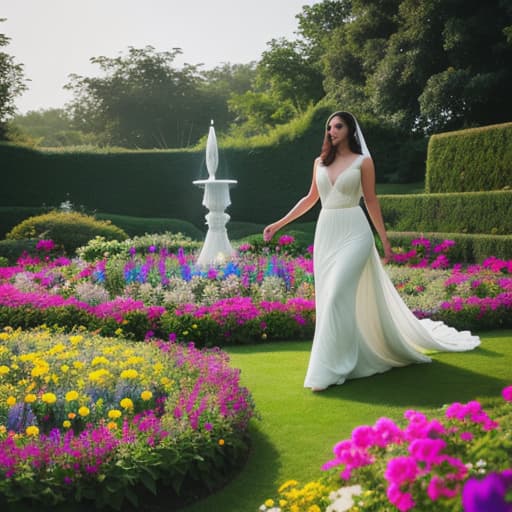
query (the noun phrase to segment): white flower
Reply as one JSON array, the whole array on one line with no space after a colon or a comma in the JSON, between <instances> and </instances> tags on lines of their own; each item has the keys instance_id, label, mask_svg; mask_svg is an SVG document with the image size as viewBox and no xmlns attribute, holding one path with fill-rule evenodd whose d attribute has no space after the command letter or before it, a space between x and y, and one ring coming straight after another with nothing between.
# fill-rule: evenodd
<instances>
[{"instance_id":1,"label":"white flower","mask_svg":"<svg viewBox=\"0 0 512 512\"><path fill-rule=\"evenodd\" d=\"M352 496L361 494L362 490L361 485L354 485L350 486L343 487L336 491L331 492L329 498L332 503L327 507L326 512L344 512L349 510L354 504Z\"/></svg>"}]
</instances>

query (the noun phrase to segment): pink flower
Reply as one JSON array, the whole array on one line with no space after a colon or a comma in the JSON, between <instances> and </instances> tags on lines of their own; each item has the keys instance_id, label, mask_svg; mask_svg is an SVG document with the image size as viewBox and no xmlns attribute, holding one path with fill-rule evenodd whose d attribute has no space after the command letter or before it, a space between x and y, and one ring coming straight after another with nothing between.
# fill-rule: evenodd
<instances>
[{"instance_id":1,"label":"pink flower","mask_svg":"<svg viewBox=\"0 0 512 512\"><path fill-rule=\"evenodd\" d=\"M293 236L289 235L284 235L279 238L278 243L281 246L289 245L293 243L295 240L295 238Z\"/></svg>"},{"instance_id":2,"label":"pink flower","mask_svg":"<svg viewBox=\"0 0 512 512\"><path fill-rule=\"evenodd\" d=\"M391 503L395 505L399 511L404 512L408 511L415 506L415 501L414 501L411 493L405 492L402 491L399 485L395 484L389 484L387 491L387 496Z\"/></svg>"},{"instance_id":3,"label":"pink flower","mask_svg":"<svg viewBox=\"0 0 512 512\"><path fill-rule=\"evenodd\" d=\"M460 489L458 485L453 489L450 488L445 485L445 481L435 474L430 481L427 490L428 495L431 500L435 501L442 497L451 498L456 497L459 493Z\"/></svg>"},{"instance_id":4,"label":"pink flower","mask_svg":"<svg viewBox=\"0 0 512 512\"><path fill-rule=\"evenodd\" d=\"M416 461L413 457L405 456L401 456L391 459L388 463L384 475L390 484L394 483L400 485L404 483L414 481L419 471Z\"/></svg>"},{"instance_id":5,"label":"pink flower","mask_svg":"<svg viewBox=\"0 0 512 512\"><path fill-rule=\"evenodd\" d=\"M411 442L409 448L409 452L414 459L426 463L428 468L439 461L439 456L444 448L446 447L446 442L442 439L434 439L424 438L422 439L416 439Z\"/></svg>"},{"instance_id":6,"label":"pink flower","mask_svg":"<svg viewBox=\"0 0 512 512\"><path fill-rule=\"evenodd\" d=\"M512 384L511 386L505 387L502 391L502 395L505 401L512 402Z\"/></svg>"}]
</instances>

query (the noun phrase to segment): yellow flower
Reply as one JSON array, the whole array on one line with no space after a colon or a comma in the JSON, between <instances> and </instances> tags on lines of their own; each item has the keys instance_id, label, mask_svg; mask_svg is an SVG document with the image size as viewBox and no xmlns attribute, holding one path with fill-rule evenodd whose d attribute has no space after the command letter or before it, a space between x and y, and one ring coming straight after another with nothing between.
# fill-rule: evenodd
<instances>
[{"instance_id":1,"label":"yellow flower","mask_svg":"<svg viewBox=\"0 0 512 512\"><path fill-rule=\"evenodd\" d=\"M5 340L9 339L9 334L4 332L5 333L0 333L0 340L4 341Z\"/></svg>"},{"instance_id":2,"label":"yellow flower","mask_svg":"<svg viewBox=\"0 0 512 512\"><path fill-rule=\"evenodd\" d=\"M90 413L89 407L83 406L78 409L78 414L83 417L88 416Z\"/></svg>"},{"instance_id":3,"label":"yellow flower","mask_svg":"<svg viewBox=\"0 0 512 512\"><path fill-rule=\"evenodd\" d=\"M41 398L44 403L51 404L55 403L57 399L56 395L53 393L44 393Z\"/></svg>"},{"instance_id":4,"label":"yellow flower","mask_svg":"<svg viewBox=\"0 0 512 512\"><path fill-rule=\"evenodd\" d=\"M27 403L32 403L36 401L37 400L37 396L34 394L30 393L26 395L24 401Z\"/></svg>"},{"instance_id":5,"label":"yellow flower","mask_svg":"<svg viewBox=\"0 0 512 512\"><path fill-rule=\"evenodd\" d=\"M2 425L0 425L0 434L2 434L6 433L7 429L6 426Z\"/></svg>"},{"instance_id":6,"label":"yellow flower","mask_svg":"<svg viewBox=\"0 0 512 512\"><path fill-rule=\"evenodd\" d=\"M6 400L6 402L8 406L12 406L16 404L16 398L13 396L9 396Z\"/></svg>"},{"instance_id":7,"label":"yellow flower","mask_svg":"<svg viewBox=\"0 0 512 512\"><path fill-rule=\"evenodd\" d=\"M38 436L39 434L39 428L36 426L30 426L26 428L26 434L30 436Z\"/></svg>"},{"instance_id":8,"label":"yellow flower","mask_svg":"<svg viewBox=\"0 0 512 512\"><path fill-rule=\"evenodd\" d=\"M120 377L124 379L134 379L138 377L138 371L134 369L128 369L121 372Z\"/></svg>"},{"instance_id":9,"label":"yellow flower","mask_svg":"<svg viewBox=\"0 0 512 512\"><path fill-rule=\"evenodd\" d=\"M299 508L296 504L292 504L290 508L290 512L300 512Z\"/></svg>"},{"instance_id":10,"label":"yellow flower","mask_svg":"<svg viewBox=\"0 0 512 512\"><path fill-rule=\"evenodd\" d=\"M184 336L186 336L190 333L186 330L182 332L183 337Z\"/></svg>"},{"instance_id":11,"label":"yellow flower","mask_svg":"<svg viewBox=\"0 0 512 512\"><path fill-rule=\"evenodd\" d=\"M281 499L279 501L279 507L284 508L287 504L288 503L287 500Z\"/></svg>"},{"instance_id":12,"label":"yellow flower","mask_svg":"<svg viewBox=\"0 0 512 512\"><path fill-rule=\"evenodd\" d=\"M120 406L124 409L133 409L133 401L129 398L123 398L120 402Z\"/></svg>"},{"instance_id":13,"label":"yellow flower","mask_svg":"<svg viewBox=\"0 0 512 512\"><path fill-rule=\"evenodd\" d=\"M153 396L151 391L147 390L141 393L141 396L142 400L147 401L151 399L152 397Z\"/></svg>"},{"instance_id":14,"label":"yellow flower","mask_svg":"<svg viewBox=\"0 0 512 512\"><path fill-rule=\"evenodd\" d=\"M69 370L69 366L65 364L61 366L60 369L62 372L63 373L67 373Z\"/></svg>"},{"instance_id":15,"label":"yellow flower","mask_svg":"<svg viewBox=\"0 0 512 512\"><path fill-rule=\"evenodd\" d=\"M307 512L321 512L321 510L319 506L315 504L313 504L308 508Z\"/></svg>"},{"instance_id":16,"label":"yellow flower","mask_svg":"<svg viewBox=\"0 0 512 512\"><path fill-rule=\"evenodd\" d=\"M78 370L84 367L84 363L80 361L74 361L73 363L73 367Z\"/></svg>"},{"instance_id":17,"label":"yellow flower","mask_svg":"<svg viewBox=\"0 0 512 512\"><path fill-rule=\"evenodd\" d=\"M79 335L73 335L75 336L70 336L69 340L72 345L76 345L82 341L83 340L83 336Z\"/></svg>"},{"instance_id":18,"label":"yellow flower","mask_svg":"<svg viewBox=\"0 0 512 512\"><path fill-rule=\"evenodd\" d=\"M224 439L219 439L218 442L219 446L223 446L225 443Z\"/></svg>"},{"instance_id":19,"label":"yellow flower","mask_svg":"<svg viewBox=\"0 0 512 512\"><path fill-rule=\"evenodd\" d=\"M130 356L126 361L126 365L133 365L142 363L146 360L143 357L139 356Z\"/></svg>"},{"instance_id":20,"label":"yellow flower","mask_svg":"<svg viewBox=\"0 0 512 512\"><path fill-rule=\"evenodd\" d=\"M117 429L117 424L114 422L110 422L107 424L107 428L110 430L114 430Z\"/></svg>"},{"instance_id":21,"label":"yellow flower","mask_svg":"<svg viewBox=\"0 0 512 512\"><path fill-rule=\"evenodd\" d=\"M100 365L101 364L108 365L110 362L106 357L102 356L97 356L92 360L91 365L92 366Z\"/></svg>"},{"instance_id":22,"label":"yellow flower","mask_svg":"<svg viewBox=\"0 0 512 512\"><path fill-rule=\"evenodd\" d=\"M198 325L197 327L197 324L192 324L191 328L192 326L192 329L197 329Z\"/></svg>"},{"instance_id":23,"label":"yellow flower","mask_svg":"<svg viewBox=\"0 0 512 512\"><path fill-rule=\"evenodd\" d=\"M41 363L43 364L37 364L33 369L31 372L31 376L33 377L37 377L42 376L48 373L49 371L49 367L50 366L45 363Z\"/></svg>"},{"instance_id":24,"label":"yellow flower","mask_svg":"<svg viewBox=\"0 0 512 512\"><path fill-rule=\"evenodd\" d=\"M10 368L7 366L4 365L0 366L0 376L6 375L6 374L10 372Z\"/></svg>"},{"instance_id":25,"label":"yellow flower","mask_svg":"<svg viewBox=\"0 0 512 512\"><path fill-rule=\"evenodd\" d=\"M71 401L77 400L79 396L78 392L74 390L70 390L72 391L67 392L65 396L66 401L70 402Z\"/></svg>"},{"instance_id":26,"label":"yellow flower","mask_svg":"<svg viewBox=\"0 0 512 512\"><path fill-rule=\"evenodd\" d=\"M264 503L265 506L269 508L273 507L274 505L274 500L270 499L267 499Z\"/></svg>"},{"instance_id":27,"label":"yellow flower","mask_svg":"<svg viewBox=\"0 0 512 512\"><path fill-rule=\"evenodd\" d=\"M92 372L90 372L88 377L90 381L95 382L101 383L105 382L106 379L111 376L110 372L107 370L103 368L100 369Z\"/></svg>"},{"instance_id":28,"label":"yellow flower","mask_svg":"<svg viewBox=\"0 0 512 512\"><path fill-rule=\"evenodd\" d=\"M111 409L113 410L109 410L108 415L109 418L112 419L116 419L122 416L122 412L116 409Z\"/></svg>"},{"instance_id":29,"label":"yellow flower","mask_svg":"<svg viewBox=\"0 0 512 512\"><path fill-rule=\"evenodd\" d=\"M119 328L115 330L114 334L118 336L120 336L123 332L122 328Z\"/></svg>"},{"instance_id":30,"label":"yellow flower","mask_svg":"<svg viewBox=\"0 0 512 512\"><path fill-rule=\"evenodd\" d=\"M68 420L64 420L63 423L63 427L66 428L70 428L71 426L71 422Z\"/></svg>"},{"instance_id":31,"label":"yellow flower","mask_svg":"<svg viewBox=\"0 0 512 512\"><path fill-rule=\"evenodd\" d=\"M295 480L289 480L285 482L279 487L278 492L281 493L288 488L297 486L298 482Z\"/></svg>"}]
</instances>

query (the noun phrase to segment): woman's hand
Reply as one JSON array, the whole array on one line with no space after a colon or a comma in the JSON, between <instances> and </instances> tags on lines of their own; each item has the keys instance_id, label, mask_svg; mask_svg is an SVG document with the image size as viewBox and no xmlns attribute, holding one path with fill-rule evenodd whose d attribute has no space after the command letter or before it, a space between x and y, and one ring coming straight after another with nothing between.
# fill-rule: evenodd
<instances>
[{"instance_id":1,"label":"woman's hand","mask_svg":"<svg viewBox=\"0 0 512 512\"><path fill-rule=\"evenodd\" d=\"M279 229L277 225L275 224L271 224L264 228L263 233L263 238L265 242L269 242L273 237L278 230Z\"/></svg>"},{"instance_id":2,"label":"woman's hand","mask_svg":"<svg viewBox=\"0 0 512 512\"><path fill-rule=\"evenodd\" d=\"M393 261L393 253L392 248L390 243L387 239L384 243L383 241L384 258L381 260L384 265L391 261Z\"/></svg>"}]
</instances>

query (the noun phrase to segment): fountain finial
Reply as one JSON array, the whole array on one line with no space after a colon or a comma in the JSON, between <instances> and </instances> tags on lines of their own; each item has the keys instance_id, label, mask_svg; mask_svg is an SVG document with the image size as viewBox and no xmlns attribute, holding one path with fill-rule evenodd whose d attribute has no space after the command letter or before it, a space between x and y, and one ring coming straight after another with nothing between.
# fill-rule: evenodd
<instances>
[{"instance_id":1,"label":"fountain finial","mask_svg":"<svg viewBox=\"0 0 512 512\"><path fill-rule=\"evenodd\" d=\"M217 170L218 164L218 150L216 137L214 128L212 119L207 140L206 153L206 164L209 175L209 180L215 180L215 174Z\"/></svg>"}]
</instances>

